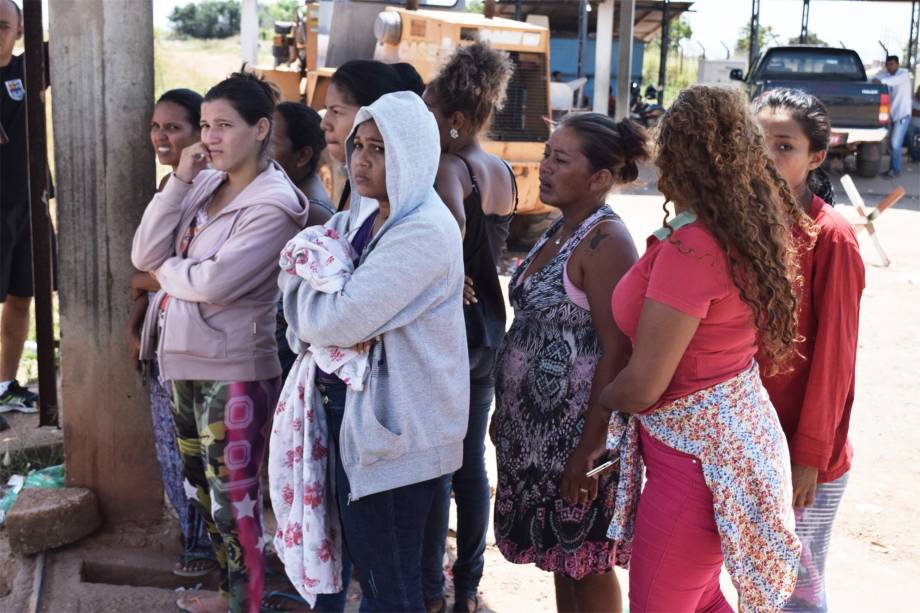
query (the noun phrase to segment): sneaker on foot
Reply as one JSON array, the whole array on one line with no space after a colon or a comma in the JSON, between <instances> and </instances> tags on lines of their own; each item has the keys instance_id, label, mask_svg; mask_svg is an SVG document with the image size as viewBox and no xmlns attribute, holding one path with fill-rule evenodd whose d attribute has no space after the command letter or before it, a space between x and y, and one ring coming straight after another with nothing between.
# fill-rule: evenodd
<instances>
[{"instance_id":1,"label":"sneaker on foot","mask_svg":"<svg viewBox=\"0 0 920 613\"><path fill-rule=\"evenodd\" d=\"M0 412L17 411L24 413L35 413L39 411L35 406L38 396L22 386L14 379L9 385L4 393L0 397Z\"/></svg>"}]
</instances>

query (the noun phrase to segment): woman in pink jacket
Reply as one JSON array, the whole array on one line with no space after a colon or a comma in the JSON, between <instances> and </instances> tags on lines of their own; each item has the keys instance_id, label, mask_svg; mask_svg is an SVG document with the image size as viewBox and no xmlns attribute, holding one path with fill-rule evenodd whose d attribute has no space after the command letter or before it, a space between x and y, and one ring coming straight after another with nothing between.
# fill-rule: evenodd
<instances>
[{"instance_id":1,"label":"woman in pink jacket","mask_svg":"<svg viewBox=\"0 0 920 613\"><path fill-rule=\"evenodd\" d=\"M149 306L156 311L143 335L143 354L150 355L154 336L162 379L171 382L175 422L185 478L184 488L206 519L222 574L219 597L185 597L176 604L188 611L257 610L263 583L260 469L267 440L267 427L279 393L281 372L274 335L278 289L276 285L278 252L306 223L307 202L278 165L268 159L267 152L277 94L268 84L249 74L237 72L208 91L201 108L201 141L185 149L175 172L147 208L133 241L132 260L135 267L152 275L162 287Z\"/></svg>"}]
</instances>

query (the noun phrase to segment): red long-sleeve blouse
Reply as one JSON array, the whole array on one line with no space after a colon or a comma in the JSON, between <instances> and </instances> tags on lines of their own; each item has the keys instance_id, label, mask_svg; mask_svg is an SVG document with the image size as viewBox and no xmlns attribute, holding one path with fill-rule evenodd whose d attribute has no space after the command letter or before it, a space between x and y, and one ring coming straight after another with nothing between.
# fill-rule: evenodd
<instances>
[{"instance_id":1,"label":"red long-sleeve blouse","mask_svg":"<svg viewBox=\"0 0 920 613\"><path fill-rule=\"evenodd\" d=\"M836 480L849 470L853 452L848 437L850 414L854 398L855 374L860 298L865 285L865 270L854 231L849 222L816 195L809 213L819 230L814 248L804 253L800 259L803 281L799 310L799 333L805 339L797 348L804 358L795 358L792 371L763 379L787 438L793 463L819 468L818 483ZM766 367L762 354L758 359Z\"/></svg>"}]
</instances>

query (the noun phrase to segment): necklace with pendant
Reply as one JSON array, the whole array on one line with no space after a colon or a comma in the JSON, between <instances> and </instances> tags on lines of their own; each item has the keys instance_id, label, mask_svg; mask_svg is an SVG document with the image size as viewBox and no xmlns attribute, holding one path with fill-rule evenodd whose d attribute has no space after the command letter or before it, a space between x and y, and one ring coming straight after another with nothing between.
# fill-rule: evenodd
<instances>
[{"instance_id":1,"label":"necklace with pendant","mask_svg":"<svg viewBox=\"0 0 920 613\"><path fill-rule=\"evenodd\" d=\"M562 242L564 237L563 230L563 229L560 225L559 236L553 241L554 245L559 246Z\"/></svg>"},{"instance_id":2,"label":"necklace with pendant","mask_svg":"<svg viewBox=\"0 0 920 613\"><path fill-rule=\"evenodd\" d=\"M564 228L561 224L559 230L559 235L553 242L554 246L558 246L562 244L564 238L566 239L573 235L584 222L586 220L597 211L600 207L604 206L603 201L593 212L583 219L572 233L567 237L563 233Z\"/></svg>"}]
</instances>

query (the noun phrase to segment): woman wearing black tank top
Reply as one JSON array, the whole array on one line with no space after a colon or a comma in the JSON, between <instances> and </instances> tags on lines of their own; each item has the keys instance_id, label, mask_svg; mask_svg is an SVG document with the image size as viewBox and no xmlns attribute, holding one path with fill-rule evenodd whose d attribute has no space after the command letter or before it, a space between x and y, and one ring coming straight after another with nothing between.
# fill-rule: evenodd
<instances>
[{"instance_id":1,"label":"woman wearing black tank top","mask_svg":"<svg viewBox=\"0 0 920 613\"><path fill-rule=\"evenodd\" d=\"M457 505L457 560L453 567L455 595L454 611L474 611L479 607L477 593L484 566L485 539L489 521L490 494L484 459L486 430L494 393L494 371L495 356L505 331L506 313L497 268L508 234L508 227L516 206L516 187L513 173L506 162L482 150L478 135L487 125L493 111L501 106L513 68L507 56L480 42L456 51L428 87L423 97L437 120L441 136L442 153L435 188L457 220L464 234L463 248L466 279L464 305L470 366L470 414L463 452L463 465L452 477L452 487ZM442 563L448 528L451 485L438 494L429 519L423 546L422 581L428 611L445 611L447 607Z\"/></svg>"}]
</instances>

